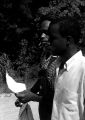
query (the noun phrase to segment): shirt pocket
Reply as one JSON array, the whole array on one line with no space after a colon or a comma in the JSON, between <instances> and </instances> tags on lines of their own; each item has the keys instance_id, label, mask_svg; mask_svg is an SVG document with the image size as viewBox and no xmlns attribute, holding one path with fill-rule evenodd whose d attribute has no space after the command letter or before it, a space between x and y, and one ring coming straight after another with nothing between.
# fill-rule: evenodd
<instances>
[{"instance_id":1,"label":"shirt pocket","mask_svg":"<svg viewBox=\"0 0 85 120\"><path fill-rule=\"evenodd\" d=\"M79 120L79 116L78 103L78 94L74 92L72 92L66 88L59 88L61 89L56 89L54 98L53 103L52 118L53 119L54 119L57 120L55 119L62 120Z\"/></svg>"},{"instance_id":2,"label":"shirt pocket","mask_svg":"<svg viewBox=\"0 0 85 120\"><path fill-rule=\"evenodd\" d=\"M62 94L63 99L62 104L65 109L70 112L77 112L78 110L78 94L69 90L65 88L63 90L63 96Z\"/></svg>"}]
</instances>

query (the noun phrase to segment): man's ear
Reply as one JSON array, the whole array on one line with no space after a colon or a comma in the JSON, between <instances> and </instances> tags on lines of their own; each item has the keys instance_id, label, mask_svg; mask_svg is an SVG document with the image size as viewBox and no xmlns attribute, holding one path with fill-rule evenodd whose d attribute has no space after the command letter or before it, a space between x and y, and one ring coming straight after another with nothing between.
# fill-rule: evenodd
<instances>
[{"instance_id":1,"label":"man's ear","mask_svg":"<svg viewBox=\"0 0 85 120\"><path fill-rule=\"evenodd\" d=\"M67 36L67 41L66 46L68 46L73 43L73 39L72 36Z\"/></svg>"}]
</instances>

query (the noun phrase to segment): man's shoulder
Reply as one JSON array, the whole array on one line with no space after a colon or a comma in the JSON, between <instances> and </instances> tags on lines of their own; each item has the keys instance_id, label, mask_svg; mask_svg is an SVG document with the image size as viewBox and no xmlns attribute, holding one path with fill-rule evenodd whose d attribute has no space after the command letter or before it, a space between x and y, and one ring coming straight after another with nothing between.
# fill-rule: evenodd
<instances>
[{"instance_id":1,"label":"man's shoulder","mask_svg":"<svg viewBox=\"0 0 85 120\"><path fill-rule=\"evenodd\" d=\"M82 60L85 65L85 56L82 56Z\"/></svg>"},{"instance_id":2,"label":"man's shoulder","mask_svg":"<svg viewBox=\"0 0 85 120\"><path fill-rule=\"evenodd\" d=\"M85 72L85 56L82 56L82 66L84 69Z\"/></svg>"}]
</instances>

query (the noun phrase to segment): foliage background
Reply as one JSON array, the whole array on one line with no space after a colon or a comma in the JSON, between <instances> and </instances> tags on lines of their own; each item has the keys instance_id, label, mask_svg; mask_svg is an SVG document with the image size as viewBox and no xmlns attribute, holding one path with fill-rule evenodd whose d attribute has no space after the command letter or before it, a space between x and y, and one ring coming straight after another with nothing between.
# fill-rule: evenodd
<instances>
[{"instance_id":1,"label":"foliage background","mask_svg":"<svg viewBox=\"0 0 85 120\"><path fill-rule=\"evenodd\" d=\"M63 16L72 16L77 17L81 25L82 31L81 30L82 33L81 40L80 40L83 52L84 54L85 44L85 1L83 0L0 0L0 87L2 92L6 92L7 90L5 74L6 68L8 68L11 75L12 77L17 76L17 79L15 79L19 82L24 82L24 79L28 73L28 77L31 69L31 67L32 67L40 62L40 58L43 51L43 48L40 48L39 45L40 41L39 40L37 26L44 15L45 17L52 19L56 19Z\"/></svg>"}]
</instances>

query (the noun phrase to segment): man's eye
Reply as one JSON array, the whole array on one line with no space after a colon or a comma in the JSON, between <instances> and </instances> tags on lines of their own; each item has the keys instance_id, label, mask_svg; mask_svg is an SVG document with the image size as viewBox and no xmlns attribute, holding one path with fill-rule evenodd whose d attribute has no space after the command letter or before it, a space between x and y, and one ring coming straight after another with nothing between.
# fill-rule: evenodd
<instances>
[{"instance_id":1,"label":"man's eye","mask_svg":"<svg viewBox=\"0 0 85 120\"><path fill-rule=\"evenodd\" d=\"M48 31L46 30L42 30L39 32L46 34L48 34Z\"/></svg>"},{"instance_id":2,"label":"man's eye","mask_svg":"<svg viewBox=\"0 0 85 120\"><path fill-rule=\"evenodd\" d=\"M55 37L54 36L50 36L50 39L54 39Z\"/></svg>"},{"instance_id":3,"label":"man's eye","mask_svg":"<svg viewBox=\"0 0 85 120\"><path fill-rule=\"evenodd\" d=\"M43 34L44 32L47 36L48 35L48 31L44 31Z\"/></svg>"}]
</instances>

